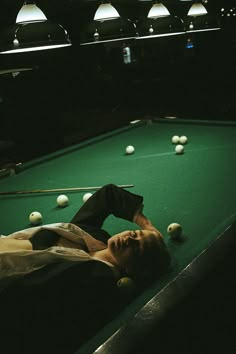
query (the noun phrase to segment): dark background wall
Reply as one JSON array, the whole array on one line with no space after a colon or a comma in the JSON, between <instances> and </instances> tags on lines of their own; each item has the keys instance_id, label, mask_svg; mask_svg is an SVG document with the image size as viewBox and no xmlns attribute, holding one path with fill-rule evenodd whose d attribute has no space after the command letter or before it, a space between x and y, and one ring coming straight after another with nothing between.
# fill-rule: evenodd
<instances>
[{"instance_id":1,"label":"dark background wall","mask_svg":"<svg viewBox=\"0 0 236 354\"><path fill-rule=\"evenodd\" d=\"M69 48L38 52L9 55L0 55L0 70L18 67L33 67L33 70L14 75L10 74L0 75L0 140L13 140L15 149L2 153L8 159L26 160L77 142L126 124L131 120L152 117L174 116L186 119L235 120L235 69L236 40L234 35L236 26L236 16L220 17L221 31L199 32L194 34L159 38L128 43L80 46L80 38L87 18L92 19L99 1L53 0L40 0L36 3L50 19L60 23L67 29L73 45ZM151 2L127 1L118 0L113 2L119 12L136 21L138 17L146 15ZM1 0L0 30L13 22L23 2L19 0ZM208 0L205 5L219 16L223 7L226 12L236 5L236 1L226 0ZM181 16L185 13L192 3L171 0L163 2L170 10ZM124 63L122 51L124 45L130 45L132 61L129 65ZM193 42L194 47L190 49L185 48L188 39Z\"/></svg>"}]
</instances>

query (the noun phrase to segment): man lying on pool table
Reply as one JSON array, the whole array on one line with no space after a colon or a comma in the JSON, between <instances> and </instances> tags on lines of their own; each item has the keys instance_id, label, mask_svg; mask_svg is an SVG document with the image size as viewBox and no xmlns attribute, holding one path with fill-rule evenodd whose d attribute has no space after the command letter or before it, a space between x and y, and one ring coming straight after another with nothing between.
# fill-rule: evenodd
<instances>
[{"instance_id":1,"label":"man lying on pool table","mask_svg":"<svg viewBox=\"0 0 236 354\"><path fill-rule=\"evenodd\" d=\"M109 183L97 191L86 201L69 223L59 223L35 227L19 231L0 239L0 258L2 258L2 270L4 266L4 258L6 263L11 255L10 263L15 257L16 261L12 275L25 274L29 273L33 270L39 269L46 264L60 260L60 255L63 260L68 256L68 260L76 260L85 261L92 260L101 261L111 268L115 277L129 276L138 281L144 279L156 277L164 272L168 266L171 259L161 234L143 214L143 197ZM111 237L102 227L105 220L110 214L133 222L140 226L141 230L127 230ZM23 262L22 267L17 257L21 250L24 257L20 257ZM0 277L5 277L3 271ZM30 261L26 267L26 260ZM48 261L46 256L48 253ZM9 273L9 265L7 269Z\"/></svg>"},{"instance_id":2,"label":"man lying on pool table","mask_svg":"<svg viewBox=\"0 0 236 354\"><path fill-rule=\"evenodd\" d=\"M144 291L149 282L166 271L170 262L170 256L161 234L143 214L143 197L136 195L114 185L110 184L101 188L87 200L69 223L61 223L39 226L16 232L0 239L0 289L1 319L0 323L1 341L1 348L6 347L6 353L19 353L19 343L24 354L40 353L61 354L72 354L82 345L108 323L114 319L140 292ZM124 231L111 237L102 227L104 220L111 214L136 223L141 229ZM117 284L121 278L127 276L133 278L135 290L130 292L120 288Z\"/></svg>"}]
</instances>

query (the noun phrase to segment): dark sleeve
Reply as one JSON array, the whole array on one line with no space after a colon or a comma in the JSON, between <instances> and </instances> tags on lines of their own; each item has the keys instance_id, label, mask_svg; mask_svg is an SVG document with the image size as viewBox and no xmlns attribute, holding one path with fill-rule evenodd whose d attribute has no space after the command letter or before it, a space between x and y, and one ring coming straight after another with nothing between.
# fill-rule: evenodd
<instances>
[{"instance_id":1,"label":"dark sleeve","mask_svg":"<svg viewBox=\"0 0 236 354\"><path fill-rule=\"evenodd\" d=\"M109 184L104 186L100 189L95 192L83 205L75 215L70 222L79 226L82 225L88 225L97 228L101 228L104 222L108 216L112 214L117 217L130 221L132 221L135 214L143 208L143 197L130 192L113 184Z\"/></svg>"},{"instance_id":2,"label":"dark sleeve","mask_svg":"<svg viewBox=\"0 0 236 354\"><path fill-rule=\"evenodd\" d=\"M74 352L100 329L120 312L122 304L120 300L116 283L111 270L105 263L94 261L90 261L82 263L67 262L52 264L30 274L12 284L1 296L1 304L5 304L1 311L0 329L3 340L1 347L6 343L8 350L14 352L14 345L19 346L19 341L10 341L8 336L21 339L23 354L32 354L30 344L37 345L37 349L43 354L45 346L50 354L67 353Z\"/></svg>"}]
</instances>

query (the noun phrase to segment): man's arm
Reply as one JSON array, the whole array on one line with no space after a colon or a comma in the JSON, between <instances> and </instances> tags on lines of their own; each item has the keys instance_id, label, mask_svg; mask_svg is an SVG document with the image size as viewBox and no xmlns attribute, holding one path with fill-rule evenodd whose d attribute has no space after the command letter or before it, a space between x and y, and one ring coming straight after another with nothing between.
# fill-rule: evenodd
<instances>
[{"instance_id":1,"label":"man's arm","mask_svg":"<svg viewBox=\"0 0 236 354\"><path fill-rule=\"evenodd\" d=\"M154 231L161 237L163 238L163 237L160 231L154 226L153 225L151 221L141 212L139 212L136 216L134 220L135 223L141 227L141 229L147 230Z\"/></svg>"}]
</instances>

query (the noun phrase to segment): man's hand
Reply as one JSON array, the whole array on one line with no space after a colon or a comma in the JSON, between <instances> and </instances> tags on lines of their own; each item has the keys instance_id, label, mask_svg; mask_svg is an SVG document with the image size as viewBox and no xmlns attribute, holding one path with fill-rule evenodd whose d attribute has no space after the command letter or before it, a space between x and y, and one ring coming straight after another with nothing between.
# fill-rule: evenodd
<instances>
[{"instance_id":1,"label":"man's hand","mask_svg":"<svg viewBox=\"0 0 236 354\"><path fill-rule=\"evenodd\" d=\"M141 212L139 213L138 213L134 221L135 223L141 227L142 228L140 229L153 231L156 232L162 239L163 237L160 231L154 226L153 225L149 219Z\"/></svg>"}]
</instances>

